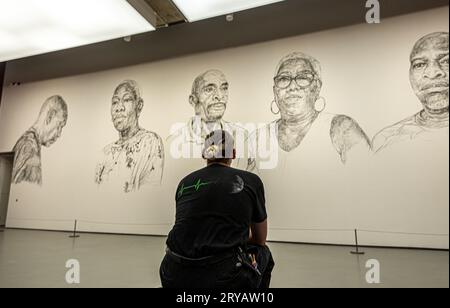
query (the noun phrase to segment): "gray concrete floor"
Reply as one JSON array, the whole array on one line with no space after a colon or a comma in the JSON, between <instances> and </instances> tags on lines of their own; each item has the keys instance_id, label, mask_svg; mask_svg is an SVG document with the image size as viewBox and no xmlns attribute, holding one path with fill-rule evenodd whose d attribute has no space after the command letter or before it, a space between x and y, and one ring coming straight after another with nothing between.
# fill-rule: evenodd
<instances>
[{"instance_id":1,"label":"gray concrete floor","mask_svg":"<svg viewBox=\"0 0 450 308\"><path fill-rule=\"evenodd\" d=\"M164 254L165 238L159 237L83 234L77 239L70 239L66 233L18 230L6 230L0 233L0 288L19 287L72 287L65 282L66 268L66 260L77 259L81 267L81 284L77 287L135 287L154 288L160 286L158 271L160 262ZM363 256L350 255L350 248L344 247L272 243L269 245L273 253L276 263L271 286L277 288L341 287L348 288L383 287L449 287L449 252L415 250L366 248ZM381 285L369 285L366 281L366 262L370 259L376 259L380 262Z\"/></svg>"}]
</instances>

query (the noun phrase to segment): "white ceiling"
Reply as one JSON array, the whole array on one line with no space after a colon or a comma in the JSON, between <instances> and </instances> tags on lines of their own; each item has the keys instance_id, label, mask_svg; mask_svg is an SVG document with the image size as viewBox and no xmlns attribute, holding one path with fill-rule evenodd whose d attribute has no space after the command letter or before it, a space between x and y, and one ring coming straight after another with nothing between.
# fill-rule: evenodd
<instances>
[{"instance_id":1,"label":"white ceiling","mask_svg":"<svg viewBox=\"0 0 450 308\"><path fill-rule=\"evenodd\" d=\"M110 40L130 36L155 30L157 13L144 0L0 0L0 62L8 61L27 57ZM244 10L285 0L173 0L174 3L187 19L192 22L212 17Z\"/></svg>"},{"instance_id":2,"label":"white ceiling","mask_svg":"<svg viewBox=\"0 0 450 308\"><path fill-rule=\"evenodd\" d=\"M0 0L0 62L89 44L150 31L155 28L151 25L124 0Z\"/></svg>"},{"instance_id":3,"label":"white ceiling","mask_svg":"<svg viewBox=\"0 0 450 308\"><path fill-rule=\"evenodd\" d=\"M192 22L232 13L249 9L274 3L283 1L285 0L172 0L175 4L189 21Z\"/></svg>"}]
</instances>

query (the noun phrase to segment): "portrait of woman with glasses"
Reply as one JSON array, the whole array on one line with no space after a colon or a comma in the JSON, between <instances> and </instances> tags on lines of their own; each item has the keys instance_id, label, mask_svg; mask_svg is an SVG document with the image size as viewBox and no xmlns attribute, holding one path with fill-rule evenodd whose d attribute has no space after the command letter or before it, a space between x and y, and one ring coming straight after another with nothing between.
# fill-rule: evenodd
<instances>
[{"instance_id":1,"label":"portrait of woman with glasses","mask_svg":"<svg viewBox=\"0 0 450 308\"><path fill-rule=\"evenodd\" d=\"M278 117L275 121L257 130L250 138L252 159L249 159L247 170L256 171L263 169L274 169L285 166L286 161L291 160L292 156L300 160L300 153L307 151L312 155L317 155L326 160L328 156L333 160L338 160L340 164L346 164L349 159L349 152L358 148L370 151L370 140L357 122L348 116L325 113L326 101L320 94L322 87L322 75L319 61L308 55L299 52L295 52L288 55L281 60L276 69L273 88L274 96L270 109L273 114Z\"/></svg>"}]
</instances>

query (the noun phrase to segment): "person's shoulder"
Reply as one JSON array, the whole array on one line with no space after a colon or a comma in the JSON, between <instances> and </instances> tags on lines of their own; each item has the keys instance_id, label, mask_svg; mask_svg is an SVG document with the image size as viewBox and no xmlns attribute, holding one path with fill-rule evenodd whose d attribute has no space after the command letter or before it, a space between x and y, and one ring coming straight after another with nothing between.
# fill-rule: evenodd
<instances>
[{"instance_id":1,"label":"person's shoulder","mask_svg":"<svg viewBox=\"0 0 450 308\"><path fill-rule=\"evenodd\" d=\"M336 149L340 152L342 152L350 149L356 145L362 143L371 148L371 141L367 135L358 123L354 119L349 116L340 114L342 115L335 115L331 116L330 133L330 137Z\"/></svg>"},{"instance_id":2,"label":"person's shoulder","mask_svg":"<svg viewBox=\"0 0 450 308\"><path fill-rule=\"evenodd\" d=\"M154 140L156 139L160 140L162 138L155 132L151 131L143 129L139 132L140 138L148 139L152 139Z\"/></svg>"},{"instance_id":3,"label":"person's shoulder","mask_svg":"<svg viewBox=\"0 0 450 308\"><path fill-rule=\"evenodd\" d=\"M37 143L36 136L32 131L29 130L25 132L19 139L20 142L26 142Z\"/></svg>"},{"instance_id":4,"label":"person's shoulder","mask_svg":"<svg viewBox=\"0 0 450 308\"><path fill-rule=\"evenodd\" d=\"M229 122L224 120L223 123L225 127L225 129L233 133L234 132L247 132L247 130L244 126L239 123Z\"/></svg>"},{"instance_id":5,"label":"person's shoulder","mask_svg":"<svg viewBox=\"0 0 450 308\"><path fill-rule=\"evenodd\" d=\"M347 115L341 115L343 114L336 115L328 114L330 115L326 115L331 118L331 126L330 128L332 133L344 135L349 135L347 134L355 133L359 135L364 135L364 133L357 121Z\"/></svg>"},{"instance_id":6,"label":"person's shoulder","mask_svg":"<svg viewBox=\"0 0 450 308\"><path fill-rule=\"evenodd\" d=\"M237 169L233 169L233 171L246 180L246 182L250 181L250 182L259 186L264 186L262 179L256 174L248 171Z\"/></svg>"},{"instance_id":7,"label":"person's shoulder","mask_svg":"<svg viewBox=\"0 0 450 308\"><path fill-rule=\"evenodd\" d=\"M102 152L104 155L108 155L112 153L114 148L118 148L118 146L117 142L113 142L109 144L104 147L103 146Z\"/></svg>"},{"instance_id":8,"label":"person's shoulder","mask_svg":"<svg viewBox=\"0 0 450 308\"><path fill-rule=\"evenodd\" d=\"M25 149L29 150L36 149L37 152L37 150L39 145L38 144L33 133L29 131L27 131L19 138L14 147L14 151L16 152Z\"/></svg>"},{"instance_id":9,"label":"person's shoulder","mask_svg":"<svg viewBox=\"0 0 450 308\"><path fill-rule=\"evenodd\" d=\"M383 129L375 135L372 142L373 148L375 152L381 150L385 145L390 143L397 139L402 139L409 136L412 137L424 130L416 123L416 115L413 115L399 122L387 127Z\"/></svg>"},{"instance_id":10,"label":"person's shoulder","mask_svg":"<svg viewBox=\"0 0 450 308\"><path fill-rule=\"evenodd\" d=\"M145 130L144 129L140 131L136 137L137 137L137 141L145 144L162 143L162 139L156 132Z\"/></svg>"},{"instance_id":11,"label":"person's shoulder","mask_svg":"<svg viewBox=\"0 0 450 308\"><path fill-rule=\"evenodd\" d=\"M206 169L206 167L192 172L183 177L180 181L180 185L183 183L194 181L198 180L204 173Z\"/></svg>"}]
</instances>

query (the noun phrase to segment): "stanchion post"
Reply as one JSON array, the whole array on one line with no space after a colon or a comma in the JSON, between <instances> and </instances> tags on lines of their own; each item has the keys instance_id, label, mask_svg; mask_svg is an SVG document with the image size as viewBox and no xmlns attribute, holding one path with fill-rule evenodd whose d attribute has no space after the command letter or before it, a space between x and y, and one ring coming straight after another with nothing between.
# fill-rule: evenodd
<instances>
[{"instance_id":1,"label":"stanchion post","mask_svg":"<svg viewBox=\"0 0 450 308\"><path fill-rule=\"evenodd\" d=\"M363 255L366 253L359 250L358 236L358 232L357 229L354 230L355 238L355 243L356 251L351 251L351 254L358 255Z\"/></svg>"},{"instance_id":2,"label":"stanchion post","mask_svg":"<svg viewBox=\"0 0 450 308\"><path fill-rule=\"evenodd\" d=\"M74 225L74 229L73 234L68 237L72 238L78 238L81 236L77 235L77 220L75 220Z\"/></svg>"}]
</instances>

